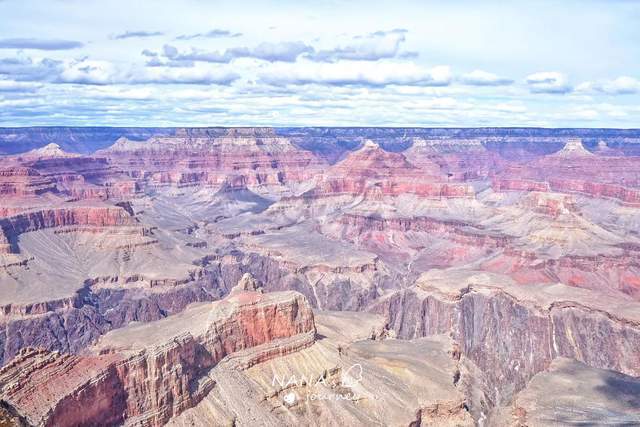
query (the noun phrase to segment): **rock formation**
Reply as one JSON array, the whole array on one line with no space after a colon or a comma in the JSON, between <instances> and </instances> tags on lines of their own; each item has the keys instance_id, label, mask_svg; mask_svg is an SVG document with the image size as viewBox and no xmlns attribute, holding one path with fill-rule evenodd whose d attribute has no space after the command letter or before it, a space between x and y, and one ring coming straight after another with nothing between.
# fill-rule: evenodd
<instances>
[{"instance_id":1,"label":"rock formation","mask_svg":"<svg viewBox=\"0 0 640 427\"><path fill-rule=\"evenodd\" d=\"M221 301L191 307L175 317L145 324L126 327L106 335L83 355L68 355L40 350L24 350L0 371L0 394L13 411L33 425L110 425L124 422L146 425L162 425L171 417L197 404L215 384L205 372L225 360L249 366L312 345L315 335L315 325L310 307L302 295L291 292L264 294L240 289L230 297Z\"/></svg>"},{"instance_id":2,"label":"rock formation","mask_svg":"<svg viewBox=\"0 0 640 427\"><path fill-rule=\"evenodd\" d=\"M33 128L0 130L0 258L0 421L17 424L240 425L492 425L561 423L551 396L539 395L544 384L561 384L570 372L576 372L597 411L584 411L585 421L606 413L624 421L635 420L632 409L598 394L603 381L622 394L640 375L640 306L640 133L634 130L571 129L231 128L163 129ZM335 382L356 363L365 370L359 386L339 387ZM273 373L306 375L306 383L272 384ZM558 389L558 405L572 405L568 391ZM310 400L318 393L344 400ZM311 379L322 378L325 384L310 386Z\"/></svg>"}]
</instances>

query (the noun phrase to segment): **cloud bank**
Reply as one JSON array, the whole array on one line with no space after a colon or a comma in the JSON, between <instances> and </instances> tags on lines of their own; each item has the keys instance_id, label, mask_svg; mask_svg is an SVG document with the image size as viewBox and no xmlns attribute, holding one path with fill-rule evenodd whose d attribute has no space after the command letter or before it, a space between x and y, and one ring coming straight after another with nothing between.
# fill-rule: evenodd
<instances>
[{"instance_id":1,"label":"cloud bank","mask_svg":"<svg viewBox=\"0 0 640 427\"><path fill-rule=\"evenodd\" d=\"M84 46L84 43L77 41L70 40L52 39L21 38L5 38L0 40L0 49L23 49L46 50L52 51L55 50L65 50L76 49Z\"/></svg>"}]
</instances>

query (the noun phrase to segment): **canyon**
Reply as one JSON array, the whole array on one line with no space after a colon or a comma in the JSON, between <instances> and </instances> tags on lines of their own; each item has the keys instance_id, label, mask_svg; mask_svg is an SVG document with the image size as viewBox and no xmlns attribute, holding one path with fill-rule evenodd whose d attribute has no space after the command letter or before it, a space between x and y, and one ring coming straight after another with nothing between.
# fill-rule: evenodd
<instances>
[{"instance_id":1,"label":"canyon","mask_svg":"<svg viewBox=\"0 0 640 427\"><path fill-rule=\"evenodd\" d=\"M267 425L520 426L616 423L630 425L640 423L640 197L640 130L483 128L473 129L362 128L0 128L0 425L137 425L144 426Z\"/></svg>"}]
</instances>

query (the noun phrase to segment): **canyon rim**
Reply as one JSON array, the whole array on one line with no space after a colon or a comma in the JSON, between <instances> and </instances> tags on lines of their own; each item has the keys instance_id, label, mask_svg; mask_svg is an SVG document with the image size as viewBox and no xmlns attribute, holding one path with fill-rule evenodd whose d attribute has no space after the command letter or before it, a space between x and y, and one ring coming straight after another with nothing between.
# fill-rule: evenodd
<instances>
[{"instance_id":1,"label":"canyon rim","mask_svg":"<svg viewBox=\"0 0 640 427\"><path fill-rule=\"evenodd\" d=\"M332 1L88 1L0 0L0 426L498 426L640 425L640 51L640 3L633 1L504 2Z\"/></svg>"}]
</instances>

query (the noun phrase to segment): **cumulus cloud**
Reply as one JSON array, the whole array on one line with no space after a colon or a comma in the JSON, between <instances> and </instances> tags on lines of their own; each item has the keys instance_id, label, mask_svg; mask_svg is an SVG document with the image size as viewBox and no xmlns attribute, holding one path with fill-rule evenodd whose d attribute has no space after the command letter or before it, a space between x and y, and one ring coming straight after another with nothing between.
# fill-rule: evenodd
<instances>
[{"instance_id":1,"label":"cumulus cloud","mask_svg":"<svg viewBox=\"0 0 640 427\"><path fill-rule=\"evenodd\" d=\"M195 61L200 62L223 63L228 63L237 58L253 58L273 62L279 61L284 62L295 62L300 55L304 53L313 52L313 48L305 43L299 42L288 42L272 43L264 42L254 47L236 47L228 49L223 52L217 51L205 51L192 48L188 51L181 51L173 45L164 45L162 55L170 61L159 60L152 61L147 65L165 65L169 66L173 65L188 64ZM154 57L159 56L152 52L147 51L143 51L143 55Z\"/></svg>"},{"instance_id":2,"label":"cumulus cloud","mask_svg":"<svg viewBox=\"0 0 640 427\"><path fill-rule=\"evenodd\" d=\"M462 75L460 79L461 82L468 85L479 86L498 86L509 85L513 83L512 79L505 78L492 73L480 70L475 70L471 72L463 75Z\"/></svg>"},{"instance_id":3,"label":"cumulus cloud","mask_svg":"<svg viewBox=\"0 0 640 427\"><path fill-rule=\"evenodd\" d=\"M537 72L526 77L526 82L529 87L530 92L535 93L560 94L565 94L570 92L573 90L568 81L568 78L563 74L559 72Z\"/></svg>"},{"instance_id":4,"label":"cumulus cloud","mask_svg":"<svg viewBox=\"0 0 640 427\"><path fill-rule=\"evenodd\" d=\"M147 67L134 67L120 68L112 62L85 58L77 60L59 61L49 59L35 60L28 58L12 58L10 59L0 59L0 75L9 76L11 80L18 82L36 82L66 84L97 85L124 84L144 84L148 83L167 84L214 84L227 85L239 78L239 75L232 71L203 67L199 67L172 70L167 68L155 69Z\"/></svg>"},{"instance_id":5,"label":"cumulus cloud","mask_svg":"<svg viewBox=\"0 0 640 427\"><path fill-rule=\"evenodd\" d=\"M164 45L162 51L161 56L164 58L160 58L160 55L154 53L155 60L152 60L147 64L153 66L171 65L180 66L180 65L189 66L195 61L217 63L228 63L234 58L226 52L212 51L205 51L193 48L189 51L180 51L175 46L169 45ZM147 51L147 53L143 52L144 56L151 56Z\"/></svg>"},{"instance_id":6,"label":"cumulus cloud","mask_svg":"<svg viewBox=\"0 0 640 427\"><path fill-rule=\"evenodd\" d=\"M59 73L62 65L62 61L45 58L37 60L27 57L18 56L11 58L0 58L0 75L9 76L12 80L21 81L45 81Z\"/></svg>"},{"instance_id":7,"label":"cumulus cloud","mask_svg":"<svg viewBox=\"0 0 640 427\"><path fill-rule=\"evenodd\" d=\"M259 77L261 82L279 86L312 84L369 86L378 87L392 85L446 86L451 83L452 77L450 68L446 66L440 66L429 69L422 68L412 63L400 63L392 62L379 63L373 66L369 63L357 61L343 61L335 63L327 63L319 64L310 62L298 63L288 66L284 64L280 66L275 66L261 73Z\"/></svg>"},{"instance_id":8,"label":"cumulus cloud","mask_svg":"<svg viewBox=\"0 0 640 427\"><path fill-rule=\"evenodd\" d=\"M296 61L297 57L304 53L313 52L314 49L310 46L298 41L299 42L262 43L254 48L237 48L231 49L232 54L237 57L251 57L271 61L275 61L292 62Z\"/></svg>"},{"instance_id":9,"label":"cumulus cloud","mask_svg":"<svg viewBox=\"0 0 640 427\"><path fill-rule=\"evenodd\" d=\"M164 33L159 31L127 31L120 34L115 35L113 38L117 40L133 38L144 38L164 35Z\"/></svg>"},{"instance_id":10,"label":"cumulus cloud","mask_svg":"<svg viewBox=\"0 0 640 427\"><path fill-rule=\"evenodd\" d=\"M622 76L612 80L606 80L598 82L586 82L582 83L576 87L576 92L596 92L614 95L626 95L640 93L640 80L627 76Z\"/></svg>"},{"instance_id":11,"label":"cumulus cloud","mask_svg":"<svg viewBox=\"0 0 640 427\"><path fill-rule=\"evenodd\" d=\"M3 39L0 39L0 48L25 49L48 50L67 50L79 48L84 46L84 44L78 41L55 39L16 38L7 38Z\"/></svg>"},{"instance_id":12,"label":"cumulus cloud","mask_svg":"<svg viewBox=\"0 0 640 427\"><path fill-rule=\"evenodd\" d=\"M227 37L234 38L242 36L243 34L239 32L232 32L227 30L219 29L214 29L204 33L199 33L184 35L177 36L175 40L190 40L198 38L220 38Z\"/></svg>"},{"instance_id":13,"label":"cumulus cloud","mask_svg":"<svg viewBox=\"0 0 640 427\"><path fill-rule=\"evenodd\" d=\"M379 31L363 36L355 37L352 44L331 49L325 50L320 50L307 56L314 61L334 62L343 59L350 60L377 60L387 58L394 58L400 55L407 56L417 56L417 53L411 52L400 53L401 43L405 41L405 35L408 30L400 29L388 31Z\"/></svg>"},{"instance_id":14,"label":"cumulus cloud","mask_svg":"<svg viewBox=\"0 0 640 427\"><path fill-rule=\"evenodd\" d=\"M63 65L58 75L53 78L53 82L58 83L70 83L94 85L104 85L112 83L118 80L117 77L118 72L110 62L104 61L99 61L84 59L79 61L72 61Z\"/></svg>"}]
</instances>

